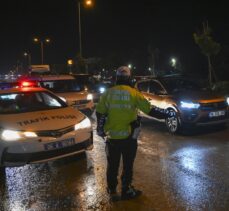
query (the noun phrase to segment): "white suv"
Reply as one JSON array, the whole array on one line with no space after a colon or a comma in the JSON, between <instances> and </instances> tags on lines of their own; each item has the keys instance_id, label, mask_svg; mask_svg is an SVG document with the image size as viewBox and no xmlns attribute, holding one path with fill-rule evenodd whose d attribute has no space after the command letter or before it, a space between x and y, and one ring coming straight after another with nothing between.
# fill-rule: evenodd
<instances>
[{"instance_id":1,"label":"white suv","mask_svg":"<svg viewBox=\"0 0 229 211\"><path fill-rule=\"evenodd\" d=\"M76 108L83 112L85 114L90 116L93 113L94 109L93 94L89 93L86 87L76 81L74 77L70 75L40 75L38 76L24 76L19 79L20 82L30 81L31 82L36 82L38 86L48 89L66 100L67 104Z\"/></svg>"}]
</instances>

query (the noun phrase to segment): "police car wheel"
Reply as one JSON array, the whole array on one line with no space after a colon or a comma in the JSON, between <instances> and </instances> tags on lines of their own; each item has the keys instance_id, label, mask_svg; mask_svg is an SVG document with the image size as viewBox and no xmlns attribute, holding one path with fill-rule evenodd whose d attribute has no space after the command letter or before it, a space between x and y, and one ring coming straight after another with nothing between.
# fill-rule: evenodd
<instances>
[{"instance_id":1,"label":"police car wheel","mask_svg":"<svg viewBox=\"0 0 229 211\"><path fill-rule=\"evenodd\" d=\"M179 133L181 128L181 125L179 116L174 110L170 110L175 113L175 115L171 117L167 117L165 120L166 126L169 132L173 134Z\"/></svg>"}]
</instances>

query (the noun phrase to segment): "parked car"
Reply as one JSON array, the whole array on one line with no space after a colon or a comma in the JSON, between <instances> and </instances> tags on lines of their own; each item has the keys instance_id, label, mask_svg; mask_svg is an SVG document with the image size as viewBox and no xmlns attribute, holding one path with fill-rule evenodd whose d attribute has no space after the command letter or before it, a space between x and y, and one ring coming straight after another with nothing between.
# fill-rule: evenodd
<instances>
[{"instance_id":1,"label":"parked car","mask_svg":"<svg viewBox=\"0 0 229 211\"><path fill-rule=\"evenodd\" d=\"M71 74L71 76L73 76L77 82L86 87L89 91L93 91L95 87L95 85L97 82L95 78L94 79L93 75L85 73L80 73L82 74Z\"/></svg>"},{"instance_id":2,"label":"parked car","mask_svg":"<svg viewBox=\"0 0 229 211\"><path fill-rule=\"evenodd\" d=\"M86 88L89 92L93 94L93 99L94 103L97 103L102 93L104 93L111 85L112 87L112 82L110 81L99 81L94 78L91 74L72 74L72 76L74 76L77 82Z\"/></svg>"},{"instance_id":3,"label":"parked car","mask_svg":"<svg viewBox=\"0 0 229 211\"><path fill-rule=\"evenodd\" d=\"M103 81L99 82L95 85L94 100L95 103L98 103L99 100L101 95L108 89L114 85L112 82L108 81Z\"/></svg>"},{"instance_id":4,"label":"parked car","mask_svg":"<svg viewBox=\"0 0 229 211\"><path fill-rule=\"evenodd\" d=\"M29 83L28 86L36 84L41 87L48 89L64 99L65 99L68 104L78 109L84 113L85 114L89 116L93 113L95 107L94 105L93 98L93 94L89 92L87 88L76 80L73 76L69 75L40 75L38 76L24 76L18 79L19 82L24 83Z\"/></svg>"},{"instance_id":5,"label":"parked car","mask_svg":"<svg viewBox=\"0 0 229 211\"><path fill-rule=\"evenodd\" d=\"M57 96L48 90L39 87L37 88L12 88L4 90L0 90L0 167L19 166L32 163L44 162L61 158L83 152L86 150L92 149L93 145L92 127L89 118L79 111L69 106Z\"/></svg>"},{"instance_id":6,"label":"parked car","mask_svg":"<svg viewBox=\"0 0 229 211\"><path fill-rule=\"evenodd\" d=\"M195 126L215 124L224 124L228 121L229 115L229 102L228 98L205 89L199 85L196 80L191 79L183 77L163 77L159 78L154 78L143 80L136 82L135 87L148 99L152 106L158 107L160 109L168 109L176 114L172 117L166 118L165 122L169 132L174 133L180 132L184 127L189 126Z\"/></svg>"},{"instance_id":7,"label":"parked car","mask_svg":"<svg viewBox=\"0 0 229 211\"><path fill-rule=\"evenodd\" d=\"M9 89L9 88L18 87L21 85L17 82L2 81L0 83L0 90Z\"/></svg>"}]
</instances>

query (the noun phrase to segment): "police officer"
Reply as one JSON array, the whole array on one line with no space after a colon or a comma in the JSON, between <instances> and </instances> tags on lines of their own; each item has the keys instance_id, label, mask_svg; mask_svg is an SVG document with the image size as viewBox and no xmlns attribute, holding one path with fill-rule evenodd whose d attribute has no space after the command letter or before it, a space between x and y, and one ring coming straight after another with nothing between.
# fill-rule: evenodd
<instances>
[{"instance_id":1,"label":"police officer","mask_svg":"<svg viewBox=\"0 0 229 211\"><path fill-rule=\"evenodd\" d=\"M149 102L145 99L143 95L135 89L131 87L131 70L126 66L120 66L116 72L116 85L105 92L101 97L96 107L97 125L97 134L103 137L107 137L106 145L107 165L107 170L106 174L107 178L107 190L111 197L116 197L117 195L116 188L118 183L117 179L121 156L123 163L123 167L121 179L122 184L121 197L123 199L129 199L134 198L140 195L141 191L136 189L132 186L133 166L137 150L137 137L139 133L140 123L138 116L138 110L143 112L152 116L164 118L165 116L165 112L151 107Z\"/></svg>"}]
</instances>

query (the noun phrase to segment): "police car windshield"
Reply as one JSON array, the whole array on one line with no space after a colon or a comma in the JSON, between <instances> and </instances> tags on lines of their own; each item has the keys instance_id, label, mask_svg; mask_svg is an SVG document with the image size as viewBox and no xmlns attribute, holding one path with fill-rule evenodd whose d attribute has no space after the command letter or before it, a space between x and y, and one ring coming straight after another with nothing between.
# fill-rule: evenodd
<instances>
[{"instance_id":1,"label":"police car windshield","mask_svg":"<svg viewBox=\"0 0 229 211\"><path fill-rule=\"evenodd\" d=\"M62 108L67 106L66 103L57 97L48 92L19 92L17 93L8 93L0 94L0 114L11 114L28 112L35 111L46 110Z\"/></svg>"},{"instance_id":2,"label":"police car windshield","mask_svg":"<svg viewBox=\"0 0 229 211\"><path fill-rule=\"evenodd\" d=\"M43 81L39 82L41 86L52 91L56 93L74 92L79 92L84 90L85 89L84 85L73 79L69 80L70 79L66 80L57 80Z\"/></svg>"}]
</instances>

